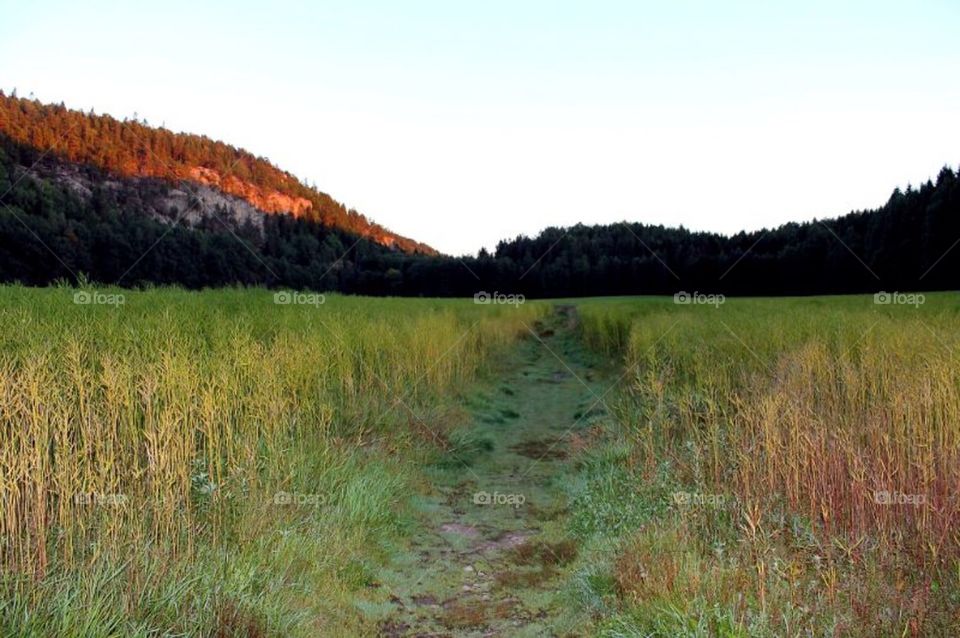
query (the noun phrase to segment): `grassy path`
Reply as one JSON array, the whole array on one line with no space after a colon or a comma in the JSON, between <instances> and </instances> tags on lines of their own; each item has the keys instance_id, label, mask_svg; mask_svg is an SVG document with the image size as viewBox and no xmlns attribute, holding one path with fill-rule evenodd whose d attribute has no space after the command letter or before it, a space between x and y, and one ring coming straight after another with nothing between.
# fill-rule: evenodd
<instances>
[{"instance_id":1,"label":"grassy path","mask_svg":"<svg viewBox=\"0 0 960 638\"><path fill-rule=\"evenodd\" d=\"M419 525L408 549L395 560L392 570L379 576L390 601L376 610L383 636L527 636L578 635L571 627L561 628L565 608L557 592L566 568L577 556L577 544L565 536L566 506L564 484L574 471L569 455L582 442L587 412L609 384L608 373L601 371L576 339L573 308L560 307L553 317L530 327L530 335L519 343L490 383L464 400L472 420L464 442L439 465L428 470L432 485L417 501Z\"/></svg>"}]
</instances>

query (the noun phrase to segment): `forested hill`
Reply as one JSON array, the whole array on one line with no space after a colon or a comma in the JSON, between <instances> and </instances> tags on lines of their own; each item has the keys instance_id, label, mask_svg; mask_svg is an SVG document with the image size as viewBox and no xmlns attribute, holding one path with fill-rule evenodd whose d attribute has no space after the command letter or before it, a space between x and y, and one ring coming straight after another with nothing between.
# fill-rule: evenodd
<instances>
[{"instance_id":1,"label":"forested hill","mask_svg":"<svg viewBox=\"0 0 960 638\"><path fill-rule=\"evenodd\" d=\"M0 132L14 142L69 162L96 167L119 176L160 178L174 182L189 182L210 187L244 200L265 213L285 213L363 237L381 245L407 252L435 253L429 246L395 234L372 222L356 211L349 209L326 194L303 184L290 174L277 168L266 159L204 136L174 133L162 128L154 128L136 120L118 120L108 115L96 115L68 109L62 105L44 105L37 101L8 96L0 92Z\"/></svg>"},{"instance_id":2,"label":"forested hill","mask_svg":"<svg viewBox=\"0 0 960 638\"><path fill-rule=\"evenodd\" d=\"M0 118L0 281L39 285L84 279L119 285L174 284L194 288L240 284L378 295L471 296L481 291L542 297L710 292L734 295L788 295L960 289L960 178L952 168L944 166L935 179L893 194L881 207L832 219L789 224L776 228L729 236L633 223L546 229L534 238L521 237L500 243L492 254L461 258L442 256L401 238L385 241L382 229L250 154L201 137L181 135L12 98L1 98Z\"/></svg>"}]
</instances>

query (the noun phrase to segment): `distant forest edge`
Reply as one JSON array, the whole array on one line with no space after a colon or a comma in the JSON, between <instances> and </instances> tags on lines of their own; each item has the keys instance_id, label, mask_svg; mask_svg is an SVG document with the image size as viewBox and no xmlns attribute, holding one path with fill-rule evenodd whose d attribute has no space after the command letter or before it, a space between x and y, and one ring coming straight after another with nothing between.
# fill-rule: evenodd
<instances>
[{"instance_id":1,"label":"distant forest edge","mask_svg":"<svg viewBox=\"0 0 960 638\"><path fill-rule=\"evenodd\" d=\"M834 219L800 223L731 236L631 223L546 229L537 236L500 242L493 253L460 259L436 254L429 247L391 234L265 161L219 142L18 99L0 96L0 281L39 285L85 278L99 283L129 286L175 284L189 288L252 285L376 295L467 296L483 291L541 297L649 294L671 294L680 290L741 295L793 295L960 288L960 179L953 169L944 166L935 180L894 192L883 206Z\"/></svg>"}]
</instances>

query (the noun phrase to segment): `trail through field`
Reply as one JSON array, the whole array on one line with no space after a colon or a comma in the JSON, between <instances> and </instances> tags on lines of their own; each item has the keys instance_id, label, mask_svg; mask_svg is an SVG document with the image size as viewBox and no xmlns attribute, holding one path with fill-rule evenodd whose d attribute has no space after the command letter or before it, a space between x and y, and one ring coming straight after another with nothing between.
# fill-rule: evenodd
<instances>
[{"instance_id":1,"label":"trail through field","mask_svg":"<svg viewBox=\"0 0 960 638\"><path fill-rule=\"evenodd\" d=\"M381 575L382 586L389 595L389 602L379 609L381 636L529 636L578 635L571 628L557 629L563 606L557 591L566 570L576 557L578 546L565 535L567 509L565 486L575 471L569 455L590 438L590 425L603 410L600 399L611 378L579 344L574 331L576 318L573 308L560 306L552 317L534 325L504 362L493 382L465 401L473 422L468 434L473 443L451 453L446 464L431 469L429 492L417 500L419 527L408 550L396 560L390 572Z\"/></svg>"}]
</instances>

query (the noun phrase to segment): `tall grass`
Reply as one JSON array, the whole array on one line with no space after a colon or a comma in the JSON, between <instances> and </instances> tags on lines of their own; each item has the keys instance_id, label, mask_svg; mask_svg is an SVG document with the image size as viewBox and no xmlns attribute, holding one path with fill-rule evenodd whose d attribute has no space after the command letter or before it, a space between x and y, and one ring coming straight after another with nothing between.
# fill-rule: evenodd
<instances>
[{"instance_id":1,"label":"tall grass","mask_svg":"<svg viewBox=\"0 0 960 638\"><path fill-rule=\"evenodd\" d=\"M321 304L280 304L265 290L227 290L196 293L175 290L99 291L123 296L123 304L74 303L75 290L5 287L0 292L0 562L4 592L0 627L28 634L28 627L72 627L75 635L109 635L222 629L242 635L271 632L269 613L238 612L240 592L259 578L258 569L288 583L310 572L315 587L336 588L364 571L353 558L368 538L397 523L396 504L411 468L402 462L444 442L440 399L476 375L490 355L511 341L542 308L477 306L465 301L364 299L330 296ZM264 560L293 537L330 560L329 571L317 574L323 556ZM246 565L248 579L227 598L214 599ZM192 606L196 624L187 626L171 608ZM78 574L110 576L95 589ZM98 633L85 634L83 618L97 618ZM296 530L305 526L328 542L319 544ZM65 602L73 596L87 599L81 609ZM40 635L55 635L54 629L37 629ZM217 586L209 581L221 569Z\"/></svg>"},{"instance_id":2,"label":"tall grass","mask_svg":"<svg viewBox=\"0 0 960 638\"><path fill-rule=\"evenodd\" d=\"M673 515L637 535L619 566L620 588L628 600L672 600L665 608L696 625L706 612L690 604L721 603L744 630L763 617L767 633L795 635L812 632L925 634L958 627L955 587L960 570L960 342L956 329L960 305L953 294L930 295L920 307L877 305L868 297L728 301L720 307L681 305L654 299L587 303L581 308L583 337L595 348L623 356L629 385L622 421L633 443L633 461L646 481L668 466L672 489L724 503L723 507L704 506L704 498L667 503ZM748 599L735 599L731 593L748 587ZM738 557L740 568L731 569L730 552ZM663 547L684 548L678 553L660 553Z\"/></svg>"}]
</instances>

